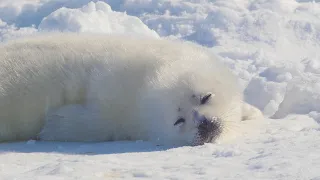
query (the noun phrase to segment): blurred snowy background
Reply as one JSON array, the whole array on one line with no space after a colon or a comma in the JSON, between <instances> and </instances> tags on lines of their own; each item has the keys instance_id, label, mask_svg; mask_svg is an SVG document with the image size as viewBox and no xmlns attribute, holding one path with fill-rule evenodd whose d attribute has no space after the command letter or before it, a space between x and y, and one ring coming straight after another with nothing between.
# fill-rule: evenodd
<instances>
[{"instance_id":1,"label":"blurred snowy background","mask_svg":"<svg viewBox=\"0 0 320 180\"><path fill-rule=\"evenodd\" d=\"M194 42L208 47L237 75L244 92L246 101L258 107L266 115L265 124L259 134L244 137L231 144L209 144L199 147L182 147L178 148L158 147L146 142L121 142L88 144L84 143L47 143L30 141L20 143L0 144L0 179L151 179L291 179L305 179L320 180L320 87L320 0L104 0L100 1L90 0L0 0L0 41L6 41L10 39L43 31L59 31L113 33L129 33L159 38L163 37L178 38Z\"/></svg>"}]
</instances>

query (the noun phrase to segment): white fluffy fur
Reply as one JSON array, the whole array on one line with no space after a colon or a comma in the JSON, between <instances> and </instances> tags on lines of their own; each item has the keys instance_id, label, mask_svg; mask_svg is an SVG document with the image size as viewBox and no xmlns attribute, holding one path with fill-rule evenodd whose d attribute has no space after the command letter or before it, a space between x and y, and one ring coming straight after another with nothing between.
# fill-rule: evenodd
<instances>
[{"instance_id":1,"label":"white fluffy fur","mask_svg":"<svg viewBox=\"0 0 320 180\"><path fill-rule=\"evenodd\" d=\"M107 35L73 34L47 34L9 42L0 46L0 141L26 140L37 136L44 140L73 141L97 141L138 139L155 141L166 144L191 144L197 130L194 126L192 115L193 110L209 117L221 117L223 127L223 135L228 135L230 129L237 129L242 117L243 106L242 96L237 87L235 79L230 72L219 63L213 55L204 48L191 43ZM208 92L212 92L214 96L208 104L200 106L198 97ZM185 117L187 122L182 126L172 126L179 116ZM246 117L259 111L245 104L247 110Z\"/></svg>"}]
</instances>

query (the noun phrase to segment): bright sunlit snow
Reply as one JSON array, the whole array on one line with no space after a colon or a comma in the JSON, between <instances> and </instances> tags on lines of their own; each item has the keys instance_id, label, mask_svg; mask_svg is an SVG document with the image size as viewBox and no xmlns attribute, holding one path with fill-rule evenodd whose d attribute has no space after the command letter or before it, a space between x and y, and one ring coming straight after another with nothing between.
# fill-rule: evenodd
<instances>
[{"instance_id":1,"label":"bright sunlit snow","mask_svg":"<svg viewBox=\"0 0 320 180\"><path fill-rule=\"evenodd\" d=\"M305 179L320 180L320 31L320 0L105 0L101 1L79 0L0 0L0 41L6 41L13 38L45 31L97 32L102 33L127 33L144 36L177 38L198 43L209 48L222 59L225 63L237 76L245 94L245 100L259 108L264 114L266 118L258 134L248 134L229 144L208 144L197 147L181 147L177 148L157 146L147 142L77 143L58 143L33 141L5 144L0 144L0 179L31 179L141 179L235 179L239 180L258 179Z\"/></svg>"}]
</instances>

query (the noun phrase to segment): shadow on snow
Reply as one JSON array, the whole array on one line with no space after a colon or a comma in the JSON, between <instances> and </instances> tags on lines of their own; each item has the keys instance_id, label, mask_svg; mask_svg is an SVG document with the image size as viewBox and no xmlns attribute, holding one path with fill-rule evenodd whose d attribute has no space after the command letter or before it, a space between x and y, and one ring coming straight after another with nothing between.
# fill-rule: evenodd
<instances>
[{"instance_id":1,"label":"shadow on snow","mask_svg":"<svg viewBox=\"0 0 320 180\"><path fill-rule=\"evenodd\" d=\"M77 155L82 154L88 155L111 154L132 153L141 152L147 152L164 151L176 147L170 146L159 146L153 143L149 142L120 141L108 142L92 142L88 143L78 142L55 142L33 141L27 141L29 142L23 141L25 142L3 143L0 144L0 153L7 153L11 152L22 153L33 153L37 152L42 153L50 153L73 154Z\"/></svg>"}]
</instances>

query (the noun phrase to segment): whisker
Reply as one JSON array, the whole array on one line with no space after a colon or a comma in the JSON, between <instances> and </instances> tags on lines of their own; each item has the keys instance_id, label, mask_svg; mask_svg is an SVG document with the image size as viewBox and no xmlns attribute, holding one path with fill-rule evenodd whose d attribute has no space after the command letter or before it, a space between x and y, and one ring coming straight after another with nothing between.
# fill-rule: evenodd
<instances>
[{"instance_id":1,"label":"whisker","mask_svg":"<svg viewBox=\"0 0 320 180\"><path fill-rule=\"evenodd\" d=\"M239 110L237 109L241 107L234 107L231 109L229 109L220 115L220 117L224 117L225 114L226 116L227 112L229 115L230 112L234 112L235 110Z\"/></svg>"}]
</instances>

